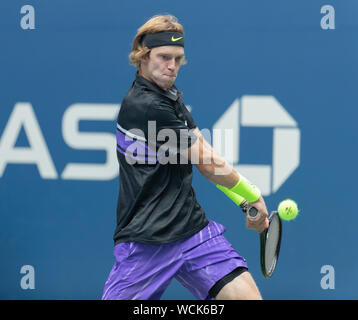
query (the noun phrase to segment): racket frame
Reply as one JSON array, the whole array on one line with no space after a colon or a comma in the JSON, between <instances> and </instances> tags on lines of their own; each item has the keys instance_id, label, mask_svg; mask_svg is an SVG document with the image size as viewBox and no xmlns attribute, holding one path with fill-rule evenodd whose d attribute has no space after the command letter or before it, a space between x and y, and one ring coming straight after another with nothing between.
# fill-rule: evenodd
<instances>
[{"instance_id":1,"label":"racket frame","mask_svg":"<svg viewBox=\"0 0 358 320\"><path fill-rule=\"evenodd\" d=\"M282 222L280 217L279 216L277 211L273 211L270 213L269 220L269 227L270 225L272 220L277 217L278 218L279 228L278 242L276 248L275 252L275 256L273 264L268 271L266 268L265 249L266 245L267 235L270 227L266 229L262 232L260 234L260 261L261 269L262 273L265 278L270 278L272 275L276 267L280 251L282 234Z\"/></svg>"},{"instance_id":2,"label":"racket frame","mask_svg":"<svg viewBox=\"0 0 358 320\"><path fill-rule=\"evenodd\" d=\"M260 263L262 275L266 278L270 278L272 275L276 267L280 251L282 234L282 222L280 217L277 211L272 211L269 216L269 227L274 217L278 218L279 227L279 231L278 242L276 248L274 264L271 267L269 271L266 271L265 254L265 250L267 235L269 228L266 229L260 233ZM254 207L249 207L246 200L240 204L241 209L246 213L247 213L250 218L253 219L257 216L258 210Z\"/></svg>"}]
</instances>

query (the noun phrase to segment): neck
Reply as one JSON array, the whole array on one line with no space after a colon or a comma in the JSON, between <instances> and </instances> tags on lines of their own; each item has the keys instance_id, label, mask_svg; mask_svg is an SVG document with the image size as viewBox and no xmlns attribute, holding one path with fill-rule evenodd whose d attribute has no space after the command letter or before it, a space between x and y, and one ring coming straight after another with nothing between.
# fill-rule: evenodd
<instances>
[{"instance_id":1,"label":"neck","mask_svg":"<svg viewBox=\"0 0 358 320\"><path fill-rule=\"evenodd\" d=\"M153 80L148 76L144 73L143 73L142 69L139 69L138 71L138 75L139 75L149 81L153 83Z\"/></svg>"}]
</instances>

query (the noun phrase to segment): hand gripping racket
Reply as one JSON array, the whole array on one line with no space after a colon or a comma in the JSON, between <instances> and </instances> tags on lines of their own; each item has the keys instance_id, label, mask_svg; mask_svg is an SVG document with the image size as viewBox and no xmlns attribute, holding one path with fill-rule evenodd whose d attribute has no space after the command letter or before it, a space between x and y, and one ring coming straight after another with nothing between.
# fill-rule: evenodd
<instances>
[{"instance_id":1,"label":"hand gripping racket","mask_svg":"<svg viewBox=\"0 0 358 320\"><path fill-rule=\"evenodd\" d=\"M260 233L260 259L261 269L262 273L265 278L270 278L274 271L278 260L280 249L282 233L282 223L277 211L272 211L269 216L269 227ZM240 206L244 212L247 212L248 216L252 219L256 218L258 211L255 207L248 207L248 203L245 199L240 205Z\"/></svg>"},{"instance_id":2,"label":"hand gripping racket","mask_svg":"<svg viewBox=\"0 0 358 320\"><path fill-rule=\"evenodd\" d=\"M264 277L267 278L271 277L275 269L277 263L280 250L281 241L282 233L282 223L277 211L272 211L269 217L269 227L260 233L260 258L261 270ZM218 188L222 191L246 213L251 219L255 219L259 211L254 207L249 207L248 202L244 198L237 194L224 187L217 185Z\"/></svg>"}]
</instances>

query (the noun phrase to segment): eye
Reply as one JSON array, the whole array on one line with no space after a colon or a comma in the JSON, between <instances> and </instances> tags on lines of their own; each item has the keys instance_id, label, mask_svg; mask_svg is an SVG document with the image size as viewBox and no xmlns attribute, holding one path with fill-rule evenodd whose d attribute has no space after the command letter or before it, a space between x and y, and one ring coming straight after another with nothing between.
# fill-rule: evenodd
<instances>
[{"instance_id":1,"label":"eye","mask_svg":"<svg viewBox=\"0 0 358 320\"><path fill-rule=\"evenodd\" d=\"M184 59L184 57L180 56L181 57L176 57L175 61L176 59L176 63L180 63L181 64Z\"/></svg>"}]
</instances>

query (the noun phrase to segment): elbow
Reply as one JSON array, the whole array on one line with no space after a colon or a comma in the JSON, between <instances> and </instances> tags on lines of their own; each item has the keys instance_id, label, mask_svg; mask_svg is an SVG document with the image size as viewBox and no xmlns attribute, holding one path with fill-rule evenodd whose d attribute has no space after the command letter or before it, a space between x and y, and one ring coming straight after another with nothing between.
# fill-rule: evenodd
<instances>
[{"instance_id":1,"label":"elbow","mask_svg":"<svg viewBox=\"0 0 358 320\"><path fill-rule=\"evenodd\" d=\"M210 164L197 164L196 167L201 174L205 177L209 179L215 175L215 167Z\"/></svg>"}]
</instances>

